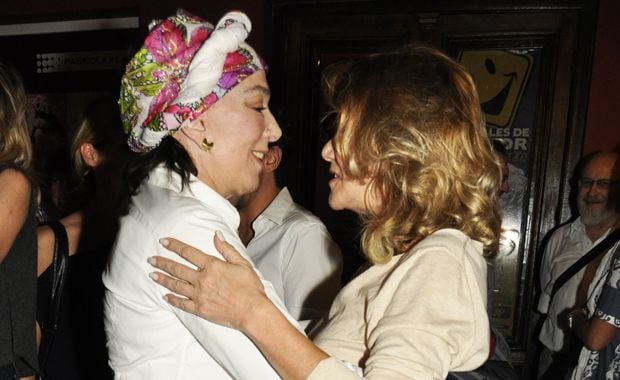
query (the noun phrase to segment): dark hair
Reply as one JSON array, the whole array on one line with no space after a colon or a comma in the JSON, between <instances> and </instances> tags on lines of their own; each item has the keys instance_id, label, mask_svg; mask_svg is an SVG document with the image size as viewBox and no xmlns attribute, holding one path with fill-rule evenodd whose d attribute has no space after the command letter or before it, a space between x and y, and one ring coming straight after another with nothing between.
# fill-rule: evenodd
<instances>
[{"instance_id":1,"label":"dark hair","mask_svg":"<svg viewBox=\"0 0 620 380\"><path fill-rule=\"evenodd\" d=\"M135 153L134 157L128 167L127 174L127 182L130 195L136 195L140 186L144 180L148 178L150 172L160 164L164 164L166 168L173 172L178 174L181 178L181 188L189 184L190 175L197 175L197 170L189 154L181 144L171 136L166 136L157 148L145 153Z\"/></svg>"},{"instance_id":2,"label":"dark hair","mask_svg":"<svg viewBox=\"0 0 620 380\"><path fill-rule=\"evenodd\" d=\"M583 172L590 162L599 155L604 152L602 150L598 150L588 154L583 157L582 158L578 164L575 173L576 178L575 179L577 180L582 177L583 173Z\"/></svg>"},{"instance_id":3,"label":"dark hair","mask_svg":"<svg viewBox=\"0 0 620 380\"><path fill-rule=\"evenodd\" d=\"M111 95L105 95L96 99L87 105L83 113L80 124L74 133L72 140L72 153L74 166L78 175L83 174L88 169L82 158L80 150L81 145L85 143L90 143L103 157L105 162L108 158L113 157L118 160L123 159L127 159L127 153L129 149L126 143L126 136L122 129L122 125L119 113L119 108L115 98ZM120 153L121 157L114 157Z\"/></svg>"}]
</instances>

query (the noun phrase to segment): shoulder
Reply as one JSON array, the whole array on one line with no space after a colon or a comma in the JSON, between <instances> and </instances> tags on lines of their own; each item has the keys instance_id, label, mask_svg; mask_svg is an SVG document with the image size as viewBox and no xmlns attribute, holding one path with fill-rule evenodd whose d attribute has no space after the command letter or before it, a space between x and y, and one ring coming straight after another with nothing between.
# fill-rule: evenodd
<instances>
[{"instance_id":1,"label":"shoulder","mask_svg":"<svg viewBox=\"0 0 620 380\"><path fill-rule=\"evenodd\" d=\"M236 214L230 205L231 210L221 205L223 199L208 199L204 197L199 199L191 195L187 192L180 193L174 189L163 187L153 185L147 182L141 186L138 194L132 198L132 206L130 212L134 217L143 218L159 226L159 229L167 229L173 226L194 224L202 222L216 222L224 219L228 220ZM222 208L226 208L226 210L219 210Z\"/></svg>"},{"instance_id":2,"label":"shoulder","mask_svg":"<svg viewBox=\"0 0 620 380\"><path fill-rule=\"evenodd\" d=\"M558 255L561 255L564 251L563 247L567 245L573 245L582 240L585 235L585 231L582 227L581 221L578 219L571 222L565 223L556 228L548 236L548 240L542 244L544 244L544 250L546 259L549 260Z\"/></svg>"},{"instance_id":3,"label":"shoulder","mask_svg":"<svg viewBox=\"0 0 620 380\"><path fill-rule=\"evenodd\" d=\"M264 213L268 218L279 224L285 225L287 229L292 228L305 228L312 227L325 228L321 220L311 212L306 209L301 205L293 201L287 189L288 188L283 188L278 195L267 208Z\"/></svg>"},{"instance_id":4,"label":"shoulder","mask_svg":"<svg viewBox=\"0 0 620 380\"><path fill-rule=\"evenodd\" d=\"M28 192L31 187L30 182L28 178L25 173L17 169L8 167L0 172L0 188L5 189L9 189L12 191L24 191Z\"/></svg>"},{"instance_id":5,"label":"shoulder","mask_svg":"<svg viewBox=\"0 0 620 380\"><path fill-rule=\"evenodd\" d=\"M325 226L319 218L315 215L298 204L293 204L295 206L290 209L286 218L283 223L287 225L291 228L300 228L298 229L308 228L326 230Z\"/></svg>"},{"instance_id":6,"label":"shoulder","mask_svg":"<svg viewBox=\"0 0 620 380\"><path fill-rule=\"evenodd\" d=\"M463 258L463 252L474 253L478 253L482 259L482 244L479 242L472 239L459 230L451 229L441 229L426 237L412 248L410 252L411 255L422 254L426 254L434 252L443 252L457 258Z\"/></svg>"},{"instance_id":7,"label":"shoulder","mask_svg":"<svg viewBox=\"0 0 620 380\"><path fill-rule=\"evenodd\" d=\"M28 210L28 202L30 201L31 191L31 184L26 174L19 170L11 168L8 168L0 172L0 201L9 208L15 210L15 209Z\"/></svg>"},{"instance_id":8,"label":"shoulder","mask_svg":"<svg viewBox=\"0 0 620 380\"><path fill-rule=\"evenodd\" d=\"M478 276L485 276L487 263L483 255L483 247L481 243L472 239L460 231L453 229L442 229L426 237L412 248L403 258L399 266L406 270L448 273L463 273L463 268L469 268L466 272L472 271Z\"/></svg>"},{"instance_id":9,"label":"shoulder","mask_svg":"<svg viewBox=\"0 0 620 380\"><path fill-rule=\"evenodd\" d=\"M553 230L550 235L549 242L552 243L556 243L568 239L570 236L575 234L582 230L582 223L578 217L576 220L562 224Z\"/></svg>"}]
</instances>

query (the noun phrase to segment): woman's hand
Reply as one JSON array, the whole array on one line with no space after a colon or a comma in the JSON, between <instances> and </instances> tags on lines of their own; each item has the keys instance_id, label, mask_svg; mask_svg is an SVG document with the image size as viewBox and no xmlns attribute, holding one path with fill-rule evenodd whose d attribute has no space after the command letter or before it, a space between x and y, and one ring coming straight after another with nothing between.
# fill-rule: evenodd
<instances>
[{"instance_id":1,"label":"woman's hand","mask_svg":"<svg viewBox=\"0 0 620 380\"><path fill-rule=\"evenodd\" d=\"M160 256L149 258L149 263L168 274L154 272L150 275L153 280L176 294L169 294L165 296L166 301L175 307L216 323L243 331L247 320L252 318L252 313L260 310L259 305L265 301L270 302L266 296L261 282L250 263L237 252L234 247L227 243L218 230L214 237L215 247L225 260L207 254L173 238L166 238L161 240L162 245L198 267L195 270L184 265Z\"/></svg>"}]
</instances>

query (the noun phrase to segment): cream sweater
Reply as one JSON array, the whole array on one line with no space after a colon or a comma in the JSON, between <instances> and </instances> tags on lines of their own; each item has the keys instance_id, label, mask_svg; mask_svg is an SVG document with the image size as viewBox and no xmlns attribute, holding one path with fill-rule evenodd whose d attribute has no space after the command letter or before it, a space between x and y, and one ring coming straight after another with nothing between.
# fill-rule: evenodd
<instances>
[{"instance_id":1,"label":"cream sweater","mask_svg":"<svg viewBox=\"0 0 620 380\"><path fill-rule=\"evenodd\" d=\"M489 323L486 311L486 262L482 255L482 244L471 239L458 230L445 229L436 232L417 244L409 253L396 256L386 264L373 266L349 283L338 295L331 309L326 327L316 336L315 343L332 356L319 363L308 379L359 379L362 371L365 379L445 379L449 371L464 371L477 368L487 359L489 348ZM347 362L360 367L356 373Z\"/></svg>"}]
</instances>

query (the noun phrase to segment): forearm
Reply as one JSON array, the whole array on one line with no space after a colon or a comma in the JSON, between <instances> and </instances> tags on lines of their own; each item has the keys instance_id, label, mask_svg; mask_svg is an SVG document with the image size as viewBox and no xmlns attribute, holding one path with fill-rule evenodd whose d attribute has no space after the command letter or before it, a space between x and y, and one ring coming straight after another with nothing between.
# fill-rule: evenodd
<instances>
[{"instance_id":1,"label":"forearm","mask_svg":"<svg viewBox=\"0 0 620 380\"><path fill-rule=\"evenodd\" d=\"M321 360L329 356L315 345L292 325L288 321L275 305L266 298L254 310L253 315L247 317L242 327L242 331L254 342L273 367L283 379L289 380L306 379Z\"/></svg>"},{"instance_id":2,"label":"forearm","mask_svg":"<svg viewBox=\"0 0 620 380\"><path fill-rule=\"evenodd\" d=\"M572 326L571 328L577 336L590 351L599 351L609 345L618 332L618 328L596 316L588 317L584 309L575 309L570 314L572 317Z\"/></svg>"},{"instance_id":3,"label":"forearm","mask_svg":"<svg viewBox=\"0 0 620 380\"><path fill-rule=\"evenodd\" d=\"M579 340L585 344L587 342L590 325L590 321L585 312L581 309L576 309L571 311L572 319L572 325L571 329L579 339Z\"/></svg>"}]
</instances>

